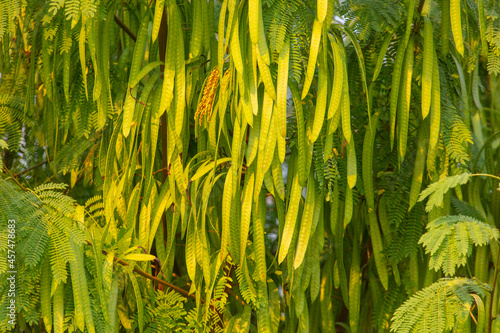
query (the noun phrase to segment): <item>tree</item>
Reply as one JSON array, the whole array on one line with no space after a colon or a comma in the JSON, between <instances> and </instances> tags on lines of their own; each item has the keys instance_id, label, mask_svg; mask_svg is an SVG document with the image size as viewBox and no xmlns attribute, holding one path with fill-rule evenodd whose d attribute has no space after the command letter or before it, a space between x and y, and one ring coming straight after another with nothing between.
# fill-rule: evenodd
<instances>
[{"instance_id":1,"label":"tree","mask_svg":"<svg viewBox=\"0 0 500 333\"><path fill-rule=\"evenodd\" d=\"M0 185L0 291L0 331L177 332L297 332L432 332L500 329L499 291L500 155L499 141L500 79L500 4L495 0L345 1L321 0L207 0L124 0L1 0L0 5L0 147L2 151Z\"/></svg>"}]
</instances>

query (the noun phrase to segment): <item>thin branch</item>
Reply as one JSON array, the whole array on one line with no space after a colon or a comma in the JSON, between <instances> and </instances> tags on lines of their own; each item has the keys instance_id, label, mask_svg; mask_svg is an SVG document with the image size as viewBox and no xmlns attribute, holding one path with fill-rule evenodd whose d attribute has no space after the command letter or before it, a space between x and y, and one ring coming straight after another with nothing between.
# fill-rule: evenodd
<instances>
[{"instance_id":1,"label":"thin branch","mask_svg":"<svg viewBox=\"0 0 500 333\"><path fill-rule=\"evenodd\" d=\"M168 287L181 294L185 297L187 298L191 298L196 301L196 296L183 289L165 281L151 275L143 271L139 268L137 266L133 268L134 272L144 277L157 283L165 286ZM114 260L118 263L123 266L130 266L130 264L114 256ZM101 251L103 255L108 255L107 251L103 250ZM88 245L92 246L92 242L86 241ZM201 299L201 303L205 303L205 299Z\"/></svg>"},{"instance_id":2,"label":"thin branch","mask_svg":"<svg viewBox=\"0 0 500 333\"><path fill-rule=\"evenodd\" d=\"M500 177L494 175L481 173L477 173L469 175L472 176L483 176L490 177L495 179L500 180Z\"/></svg>"},{"instance_id":3,"label":"thin branch","mask_svg":"<svg viewBox=\"0 0 500 333\"><path fill-rule=\"evenodd\" d=\"M19 187L25 191L26 189L26 188L22 186L16 178L16 176L12 174L8 168L4 165L4 168L11 177L17 184Z\"/></svg>"},{"instance_id":4,"label":"thin branch","mask_svg":"<svg viewBox=\"0 0 500 333\"><path fill-rule=\"evenodd\" d=\"M136 35L131 31L129 27L128 28L122 20L115 14L114 16L114 20L123 31L135 42L137 39Z\"/></svg>"},{"instance_id":5,"label":"thin branch","mask_svg":"<svg viewBox=\"0 0 500 333\"><path fill-rule=\"evenodd\" d=\"M420 15L422 12L422 10L426 0L420 0L419 5L417 10Z\"/></svg>"},{"instance_id":6,"label":"thin branch","mask_svg":"<svg viewBox=\"0 0 500 333\"><path fill-rule=\"evenodd\" d=\"M43 165L48 163L48 160L44 160L46 161L40 162L40 163L25 170L18 173L14 174L15 177L17 177L26 173Z\"/></svg>"}]
</instances>

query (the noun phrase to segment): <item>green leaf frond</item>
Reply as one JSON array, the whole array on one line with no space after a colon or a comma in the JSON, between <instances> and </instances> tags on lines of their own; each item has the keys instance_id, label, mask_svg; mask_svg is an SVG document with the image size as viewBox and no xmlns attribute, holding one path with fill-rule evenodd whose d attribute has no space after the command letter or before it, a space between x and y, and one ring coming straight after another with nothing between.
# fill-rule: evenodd
<instances>
[{"instance_id":1,"label":"green leaf frond","mask_svg":"<svg viewBox=\"0 0 500 333\"><path fill-rule=\"evenodd\" d=\"M427 213L435 207L440 207L442 204L445 192L446 194L450 188L453 188L459 185L463 185L469 181L471 174L467 173L462 173L462 174L451 176L446 177L438 181L433 183L420 193L419 201L423 201L425 198L429 197L426 206Z\"/></svg>"},{"instance_id":2,"label":"green leaf frond","mask_svg":"<svg viewBox=\"0 0 500 333\"><path fill-rule=\"evenodd\" d=\"M416 255L418 249L417 245L419 240L421 237L424 230L423 208L423 204L417 204L408 212L407 212L405 217L397 228L395 235L387 249L387 253L391 262L394 264L398 263L404 258Z\"/></svg>"},{"instance_id":3,"label":"green leaf frond","mask_svg":"<svg viewBox=\"0 0 500 333\"><path fill-rule=\"evenodd\" d=\"M357 0L350 3L345 3L342 5L341 14L345 13L345 17L349 26L353 26L353 30L357 33L360 40L366 41L373 37L374 34L389 31L394 32L399 25L401 18L405 12L405 8L400 1L368 0Z\"/></svg>"},{"instance_id":4,"label":"green leaf frond","mask_svg":"<svg viewBox=\"0 0 500 333\"><path fill-rule=\"evenodd\" d=\"M420 238L419 243L423 245L427 254L430 254L429 267L437 271L442 268L446 276L454 276L456 267L466 265L468 257L472 254L473 246L482 246L488 244L493 240L498 240L499 236L499 231L493 226L468 216L459 215L457 216L443 216L431 222L427 225L427 232Z\"/></svg>"},{"instance_id":5,"label":"green leaf frond","mask_svg":"<svg viewBox=\"0 0 500 333\"><path fill-rule=\"evenodd\" d=\"M464 123L461 117L453 107L445 107L442 109L443 129L443 137L447 155L457 164L466 165L469 159L467 144L472 144L473 142L471 134Z\"/></svg>"},{"instance_id":6,"label":"green leaf frond","mask_svg":"<svg viewBox=\"0 0 500 333\"><path fill-rule=\"evenodd\" d=\"M20 147L22 135L22 123L31 121L25 116L24 109L24 101L17 97L12 95L0 95L0 133L5 136L4 138L8 144L9 149L16 152Z\"/></svg>"},{"instance_id":7,"label":"green leaf frond","mask_svg":"<svg viewBox=\"0 0 500 333\"><path fill-rule=\"evenodd\" d=\"M185 321L186 311L184 307L185 298L174 291L167 292L159 291L155 291L155 306L148 306L148 312L150 320L148 327L145 330L145 332L162 332L170 330L183 330L186 324Z\"/></svg>"},{"instance_id":8,"label":"green leaf frond","mask_svg":"<svg viewBox=\"0 0 500 333\"><path fill-rule=\"evenodd\" d=\"M416 332L440 333L453 328L457 320L464 312L468 313L471 309L471 306L475 301L472 295L475 294L483 297L490 289L488 285L482 283L476 279L460 278L451 279L447 278L442 278L428 287L419 291L398 308L391 319L391 332L405 333Z\"/></svg>"}]
</instances>

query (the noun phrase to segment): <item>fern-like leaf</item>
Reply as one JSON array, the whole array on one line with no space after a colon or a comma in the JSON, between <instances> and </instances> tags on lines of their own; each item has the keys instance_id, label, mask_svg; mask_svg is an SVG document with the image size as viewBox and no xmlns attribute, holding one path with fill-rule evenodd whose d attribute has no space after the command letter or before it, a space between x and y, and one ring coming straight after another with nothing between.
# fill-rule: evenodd
<instances>
[{"instance_id":1,"label":"fern-like leaf","mask_svg":"<svg viewBox=\"0 0 500 333\"><path fill-rule=\"evenodd\" d=\"M391 332L405 333L414 332L440 333L446 330L451 330L457 320L464 312L468 313L474 301L473 294L484 296L487 291L489 291L489 286L475 279L461 278L450 279L448 278L442 278L428 287L420 290L395 311L393 318L392 316Z\"/></svg>"},{"instance_id":2,"label":"fern-like leaf","mask_svg":"<svg viewBox=\"0 0 500 333\"><path fill-rule=\"evenodd\" d=\"M497 229L493 226L480 221L474 218L466 216L459 215L457 216L446 216L438 218L427 225L428 231L419 239L419 243L424 245L426 253L430 254L429 267L437 271L442 268L446 276L450 276L454 275L456 267L465 265L467 258L472 254L472 245L479 246L488 244L491 240L498 239L500 235Z\"/></svg>"},{"instance_id":3,"label":"fern-like leaf","mask_svg":"<svg viewBox=\"0 0 500 333\"><path fill-rule=\"evenodd\" d=\"M426 211L428 212L435 207L441 206L443 201L444 195L450 188L454 188L458 185L462 185L468 182L471 175L468 173L464 173L462 174L446 177L428 186L425 190L421 192L418 201L423 201L426 197L430 197L426 205Z\"/></svg>"}]
</instances>

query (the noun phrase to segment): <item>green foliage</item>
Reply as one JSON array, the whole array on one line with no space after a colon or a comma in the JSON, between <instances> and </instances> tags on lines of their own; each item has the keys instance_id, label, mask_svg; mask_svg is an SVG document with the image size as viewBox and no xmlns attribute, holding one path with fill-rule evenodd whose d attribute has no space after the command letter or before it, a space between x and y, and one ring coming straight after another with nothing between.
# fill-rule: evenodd
<instances>
[{"instance_id":1,"label":"green foliage","mask_svg":"<svg viewBox=\"0 0 500 333\"><path fill-rule=\"evenodd\" d=\"M333 332L442 331L449 327L489 331L498 321L498 254L500 146L499 141L500 61L499 2L490 0L391 1L275 0L156 0L7 0L0 3L0 281L0 330L68 332ZM16 319L14 326L7 323L9 250L17 252ZM8 248L8 221L16 220L16 244ZM492 293L487 295L483 283L489 283ZM455 279L438 280L444 275Z\"/></svg>"},{"instance_id":2,"label":"green foliage","mask_svg":"<svg viewBox=\"0 0 500 333\"><path fill-rule=\"evenodd\" d=\"M150 319L150 323L144 332L153 332L173 330L175 331L184 329L187 314L183 306L185 299L177 293L173 291L166 293L161 291L157 291L155 296L155 307L148 308Z\"/></svg>"},{"instance_id":3,"label":"green foliage","mask_svg":"<svg viewBox=\"0 0 500 333\"><path fill-rule=\"evenodd\" d=\"M473 294L483 297L490 290L488 286L475 279L461 278L442 278L428 287L419 291L396 310L392 319L391 332L423 332L440 333L454 328L460 317L467 315L471 311L471 307L475 300Z\"/></svg>"},{"instance_id":4,"label":"green foliage","mask_svg":"<svg viewBox=\"0 0 500 333\"><path fill-rule=\"evenodd\" d=\"M422 205L418 204L408 213L398 227L391 242L387 248L387 253L391 262L395 264L399 263L404 258L416 255L418 249L416 245L423 232L424 228L422 217L422 213L423 209Z\"/></svg>"},{"instance_id":5,"label":"green foliage","mask_svg":"<svg viewBox=\"0 0 500 333\"><path fill-rule=\"evenodd\" d=\"M463 185L469 181L471 175L468 173L463 173L458 175L446 177L430 185L423 191L421 193L419 197L419 201L423 201L425 198L429 197L426 206L426 211L428 212L436 207L440 207L443 202L444 194L451 188L453 188L459 185Z\"/></svg>"},{"instance_id":6,"label":"green foliage","mask_svg":"<svg viewBox=\"0 0 500 333\"><path fill-rule=\"evenodd\" d=\"M437 271L442 268L446 276L453 276L457 266L462 266L466 264L468 258L472 253L473 246L483 246L500 237L498 230L494 227L471 217L459 215L460 216L447 216L441 217L427 224L426 228L428 231L420 238L419 243L425 247L426 253L430 254L429 267Z\"/></svg>"}]
</instances>

